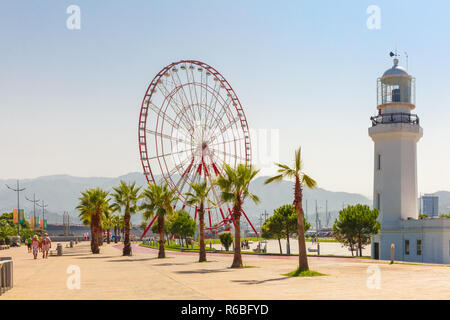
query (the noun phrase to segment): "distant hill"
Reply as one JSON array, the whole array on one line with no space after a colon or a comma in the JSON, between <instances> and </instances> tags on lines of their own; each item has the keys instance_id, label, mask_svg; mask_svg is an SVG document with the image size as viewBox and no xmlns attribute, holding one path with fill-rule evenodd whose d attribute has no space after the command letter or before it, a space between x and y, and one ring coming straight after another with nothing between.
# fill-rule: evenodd
<instances>
[{"instance_id":1,"label":"distant hill","mask_svg":"<svg viewBox=\"0 0 450 320\"><path fill-rule=\"evenodd\" d=\"M136 181L138 186L143 186L147 183L144 174L135 172L113 178L97 177L77 177L66 175L59 175L45 176L33 179L20 180L21 186L26 187L25 191L21 193L21 208L25 208L25 215L30 216L33 212L32 203L25 200L25 196L31 198L35 192L37 199L43 199L49 205L46 211L46 218L53 223L62 223L62 215L65 210L71 215L73 222L78 222L77 217L78 213L75 209L81 191L93 187L99 187L110 190L122 180L129 182ZM251 185L251 190L260 197L262 203L255 205L247 201L244 208L254 224L258 224L258 219L265 210L271 215L273 210L283 204L292 203L293 197L293 183L289 181L264 185L265 177L258 177ZM328 201L329 220L332 221L344 204L346 205L359 203L371 205L371 200L360 194L341 192L332 192L319 188L312 190L304 189L304 201L305 211L308 215L310 222L315 221L315 203L317 199L320 222L325 223L325 213L326 201ZM17 203L17 194L2 186L8 184L15 187L16 180L0 180L0 212L10 211ZM133 223L139 223L142 219L138 215L133 217ZM42 209L37 206L37 213L41 216Z\"/></svg>"}]
</instances>

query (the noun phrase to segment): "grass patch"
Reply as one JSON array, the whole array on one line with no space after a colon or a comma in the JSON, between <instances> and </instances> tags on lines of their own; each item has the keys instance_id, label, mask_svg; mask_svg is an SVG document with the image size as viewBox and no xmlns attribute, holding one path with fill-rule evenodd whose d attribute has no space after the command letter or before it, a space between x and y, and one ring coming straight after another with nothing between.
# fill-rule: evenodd
<instances>
[{"instance_id":1,"label":"grass patch","mask_svg":"<svg viewBox=\"0 0 450 320\"><path fill-rule=\"evenodd\" d=\"M418 263L410 262L396 261L392 262L394 263L389 262L389 264L407 265L422 266L442 267L450 267L450 265L438 264L432 264Z\"/></svg>"},{"instance_id":2,"label":"grass patch","mask_svg":"<svg viewBox=\"0 0 450 320\"><path fill-rule=\"evenodd\" d=\"M311 270L303 271L299 271L301 270L297 269L287 274L283 274L284 276L295 277L311 277L322 276L326 276L326 274L322 274L322 273Z\"/></svg>"}]
</instances>

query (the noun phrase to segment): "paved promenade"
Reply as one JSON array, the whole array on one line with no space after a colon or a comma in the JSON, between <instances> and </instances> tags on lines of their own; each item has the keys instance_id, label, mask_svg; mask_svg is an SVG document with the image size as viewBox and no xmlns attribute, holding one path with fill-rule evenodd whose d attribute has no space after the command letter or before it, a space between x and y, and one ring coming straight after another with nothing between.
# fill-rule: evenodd
<instances>
[{"instance_id":1,"label":"paved promenade","mask_svg":"<svg viewBox=\"0 0 450 320\"><path fill-rule=\"evenodd\" d=\"M134 255L130 257L121 257L120 245L109 244L101 247L101 255L92 255L89 251L89 243L81 243L72 248L64 248L64 256L50 256L46 261L41 258L34 260L24 247L0 251L0 256L12 256L14 260L14 288L0 297L1 300L8 299L450 299L450 267L438 266L390 264L361 259L314 257L309 259L311 269L327 274L323 277L303 278L289 278L281 275L296 269L297 257L264 256L244 256L244 264L253 267L237 270L229 268L233 256L224 254L208 254L209 263L197 263L198 253L167 252L167 259L156 259L157 251L133 245ZM67 272L68 266L78 266L80 271L80 289L69 289L66 283L70 276Z\"/></svg>"}]
</instances>

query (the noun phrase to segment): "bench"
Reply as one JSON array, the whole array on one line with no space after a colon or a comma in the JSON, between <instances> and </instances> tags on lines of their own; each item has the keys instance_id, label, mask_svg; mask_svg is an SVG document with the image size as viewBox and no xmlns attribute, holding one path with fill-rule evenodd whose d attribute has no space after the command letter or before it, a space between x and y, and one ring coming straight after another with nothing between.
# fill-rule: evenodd
<instances>
[{"instance_id":1,"label":"bench","mask_svg":"<svg viewBox=\"0 0 450 320\"><path fill-rule=\"evenodd\" d=\"M308 248L308 252L318 252L318 249L310 248Z\"/></svg>"}]
</instances>

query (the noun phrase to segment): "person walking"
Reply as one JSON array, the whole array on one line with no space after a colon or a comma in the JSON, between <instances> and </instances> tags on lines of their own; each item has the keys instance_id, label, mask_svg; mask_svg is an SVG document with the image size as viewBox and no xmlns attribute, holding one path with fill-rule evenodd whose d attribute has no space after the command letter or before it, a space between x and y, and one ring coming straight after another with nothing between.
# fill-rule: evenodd
<instances>
[{"instance_id":1,"label":"person walking","mask_svg":"<svg viewBox=\"0 0 450 320\"><path fill-rule=\"evenodd\" d=\"M35 259L37 259L38 252L40 247L40 242L37 235L34 235L33 240L32 238L32 243L31 245L34 258Z\"/></svg>"},{"instance_id":2,"label":"person walking","mask_svg":"<svg viewBox=\"0 0 450 320\"><path fill-rule=\"evenodd\" d=\"M39 244L39 252L42 252L42 236L38 236Z\"/></svg>"},{"instance_id":3,"label":"person walking","mask_svg":"<svg viewBox=\"0 0 450 320\"><path fill-rule=\"evenodd\" d=\"M31 246L32 244L32 238L30 237L29 236L26 240L27 248L28 248L28 252L29 254L32 250Z\"/></svg>"},{"instance_id":4,"label":"person walking","mask_svg":"<svg viewBox=\"0 0 450 320\"><path fill-rule=\"evenodd\" d=\"M51 248L51 239L49 238L47 233L45 233L42 240L42 246L43 258L48 258L49 249Z\"/></svg>"}]
</instances>

